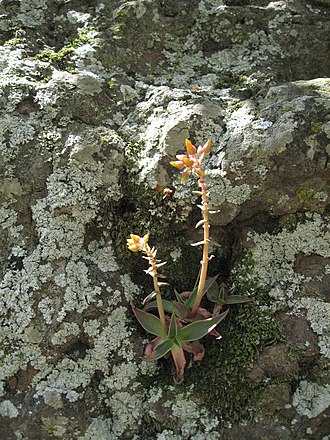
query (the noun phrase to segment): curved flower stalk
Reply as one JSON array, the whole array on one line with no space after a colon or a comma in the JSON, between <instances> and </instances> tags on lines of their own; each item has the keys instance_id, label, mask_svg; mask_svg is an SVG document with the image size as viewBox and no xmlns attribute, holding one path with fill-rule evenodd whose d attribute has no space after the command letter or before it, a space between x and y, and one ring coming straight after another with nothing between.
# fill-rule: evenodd
<instances>
[{"instance_id":1,"label":"curved flower stalk","mask_svg":"<svg viewBox=\"0 0 330 440\"><path fill-rule=\"evenodd\" d=\"M157 251L154 247L150 248L148 244L149 235L147 234L142 237L134 234L130 234L131 238L127 240L128 249L135 253L140 251L146 255L146 256L142 258L148 259L150 267L145 272L153 277L154 291L151 295L156 296L157 305L159 316L163 329L166 334L167 330L167 326L165 316L164 309L161 296L160 288L168 283L159 283L158 278L162 276L158 274L157 269L162 266L166 264L166 262L161 262L161 260L156 260Z\"/></svg>"},{"instance_id":2,"label":"curved flower stalk","mask_svg":"<svg viewBox=\"0 0 330 440\"><path fill-rule=\"evenodd\" d=\"M202 163L205 157L205 155L209 153L211 148L211 140L208 140L203 147L196 148L187 138L186 140L186 145L187 155L178 155L175 157L179 160L169 163L173 166L183 171L181 181L184 182L187 178L191 171L199 177L199 181L200 191L196 192L201 196L202 205L198 205L202 213L202 220L196 224L196 228L202 225L204 232L203 240L192 245L194 246L203 245L203 254L201 262L201 269L196 297L189 316L194 316L199 308L204 292L209 260L209 233L210 227L209 220L208 197L205 182L205 171L202 167Z\"/></svg>"}]
</instances>

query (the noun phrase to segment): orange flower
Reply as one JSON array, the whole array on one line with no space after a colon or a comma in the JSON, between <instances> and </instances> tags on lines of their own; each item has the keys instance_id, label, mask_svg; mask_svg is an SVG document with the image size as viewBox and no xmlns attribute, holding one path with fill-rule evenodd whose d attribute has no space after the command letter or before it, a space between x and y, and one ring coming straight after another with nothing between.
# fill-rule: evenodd
<instances>
[{"instance_id":1,"label":"orange flower","mask_svg":"<svg viewBox=\"0 0 330 440\"><path fill-rule=\"evenodd\" d=\"M192 169L199 177L204 177L205 173L201 165L204 159L206 154L210 152L211 146L211 140L208 140L203 147L196 148L189 139L186 139L185 143L188 155L182 154L176 155L177 161L170 162L171 165L178 169L183 171L182 174L181 182L184 182L187 178Z\"/></svg>"},{"instance_id":2,"label":"orange flower","mask_svg":"<svg viewBox=\"0 0 330 440\"><path fill-rule=\"evenodd\" d=\"M174 161L170 162L170 164L171 165L179 169L181 169L185 167L185 163L184 165L183 161Z\"/></svg>"},{"instance_id":3,"label":"orange flower","mask_svg":"<svg viewBox=\"0 0 330 440\"><path fill-rule=\"evenodd\" d=\"M139 236L134 234L130 234L131 239L127 239L127 243L128 249L132 251L133 252L143 251L145 248L146 243L147 243L149 238L149 234L147 234L142 237Z\"/></svg>"},{"instance_id":4,"label":"orange flower","mask_svg":"<svg viewBox=\"0 0 330 440\"><path fill-rule=\"evenodd\" d=\"M193 155L196 154L197 150L195 146L193 145L189 139L186 139L185 142L186 148L189 155Z\"/></svg>"}]
</instances>

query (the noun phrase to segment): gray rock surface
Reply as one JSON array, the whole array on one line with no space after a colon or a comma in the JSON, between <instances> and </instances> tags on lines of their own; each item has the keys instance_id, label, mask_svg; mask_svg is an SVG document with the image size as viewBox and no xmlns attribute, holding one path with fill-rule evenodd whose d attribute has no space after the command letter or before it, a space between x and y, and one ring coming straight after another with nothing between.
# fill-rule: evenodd
<instances>
[{"instance_id":1,"label":"gray rock surface","mask_svg":"<svg viewBox=\"0 0 330 440\"><path fill-rule=\"evenodd\" d=\"M327 213L329 196L328 159L330 144L330 1L184 0L81 1L67 0L2 0L0 8L0 438L6 440L233 439L328 439L329 375L329 235ZM198 272L200 255L188 245L199 236L194 228L198 214L191 186L183 185L168 163L182 147L187 136L198 145L212 138L212 153L206 164L212 214L212 236L219 244L210 271L221 275L235 293L253 296L254 303L232 307L228 319L221 325L222 341L206 341L207 356L187 371L184 385L173 385L170 362L147 363L143 358L146 336L132 317L129 301L139 304L151 286L142 274L143 262L127 252L125 242L131 232L142 234L149 231L162 256L168 260L168 281L180 290L191 289ZM162 187L171 187L173 195L163 200Z\"/></svg>"}]
</instances>

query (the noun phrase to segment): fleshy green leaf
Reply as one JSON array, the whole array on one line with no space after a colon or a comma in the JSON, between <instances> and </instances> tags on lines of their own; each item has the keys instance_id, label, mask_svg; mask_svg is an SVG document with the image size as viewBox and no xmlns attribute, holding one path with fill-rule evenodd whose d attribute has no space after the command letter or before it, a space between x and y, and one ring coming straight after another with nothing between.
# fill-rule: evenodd
<instances>
[{"instance_id":1,"label":"fleshy green leaf","mask_svg":"<svg viewBox=\"0 0 330 440\"><path fill-rule=\"evenodd\" d=\"M166 337L165 331L159 318L143 310L138 309L134 306L132 304L133 311L136 317L143 328L148 332L157 336L164 338Z\"/></svg>"},{"instance_id":2,"label":"fleshy green leaf","mask_svg":"<svg viewBox=\"0 0 330 440\"><path fill-rule=\"evenodd\" d=\"M195 302L198 290L198 287L195 287L191 293L189 297L185 302L186 307L191 308L192 308Z\"/></svg>"},{"instance_id":3,"label":"fleshy green leaf","mask_svg":"<svg viewBox=\"0 0 330 440\"><path fill-rule=\"evenodd\" d=\"M204 294L209 291L209 290L213 285L216 281L216 280L218 277L218 275L215 276L211 278L208 278L205 282L204 288L203 290L203 294Z\"/></svg>"},{"instance_id":4,"label":"fleshy green leaf","mask_svg":"<svg viewBox=\"0 0 330 440\"><path fill-rule=\"evenodd\" d=\"M177 316L181 318L185 318L188 315L189 311L187 307L185 305L175 301L162 300L163 304L164 310L169 313L173 313L177 315ZM157 302L155 301L151 301L151 302L147 304L144 308L145 311L155 309L157 309Z\"/></svg>"},{"instance_id":5,"label":"fleshy green leaf","mask_svg":"<svg viewBox=\"0 0 330 440\"><path fill-rule=\"evenodd\" d=\"M176 338L177 334L177 330L176 317L174 313L173 313L171 317L171 319L168 332L168 336L171 338Z\"/></svg>"},{"instance_id":6,"label":"fleshy green leaf","mask_svg":"<svg viewBox=\"0 0 330 440\"><path fill-rule=\"evenodd\" d=\"M206 294L209 301L216 303L221 302L220 300L220 296L219 287L216 281L215 281L209 288Z\"/></svg>"},{"instance_id":7,"label":"fleshy green leaf","mask_svg":"<svg viewBox=\"0 0 330 440\"><path fill-rule=\"evenodd\" d=\"M251 302L253 301L253 299L246 297L238 295L229 295L225 301L225 304L235 304Z\"/></svg>"},{"instance_id":8,"label":"fleshy green leaf","mask_svg":"<svg viewBox=\"0 0 330 440\"><path fill-rule=\"evenodd\" d=\"M166 338L166 339L157 345L155 347L153 353L151 357L152 359L156 360L162 357L168 353L172 348L174 344L173 340L169 338Z\"/></svg>"},{"instance_id":9,"label":"fleshy green leaf","mask_svg":"<svg viewBox=\"0 0 330 440\"><path fill-rule=\"evenodd\" d=\"M219 304L225 304L225 292L224 287L221 287L219 290L219 286L216 284L218 283L214 283L207 293L207 298L212 302Z\"/></svg>"},{"instance_id":10,"label":"fleshy green leaf","mask_svg":"<svg viewBox=\"0 0 330 440\"><path fill-rule=\"evenodd\" d=\"M215 317L196 321L189 324L184 327L178 329L177 334L178 340L182 342L186 342L198 340L209 333L227 316L228 310L223 313Z\"/></svg>"}]
</instances>

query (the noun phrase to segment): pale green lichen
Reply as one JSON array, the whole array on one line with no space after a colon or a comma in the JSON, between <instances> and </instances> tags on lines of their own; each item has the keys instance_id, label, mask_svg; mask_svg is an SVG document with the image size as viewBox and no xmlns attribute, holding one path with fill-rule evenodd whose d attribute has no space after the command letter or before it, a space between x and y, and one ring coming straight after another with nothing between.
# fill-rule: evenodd
<instances>
[{"instance_id":1,"label":"pale green lichen","mask_svg":"<svg viewBox=\"0 0 330 440\"><path fill-rule=\"evenodd\" d=\"M208 189L210 194L211 209L218 208L225 202L227 202L236 205L240 205L250 198L251 193L251 189L249 185L245 183L238 185L233 185L231 181L225 177L223 177L221 170L210 170L208 171L206 180Z\"/></svg>"},{"instance_id":2,"label":"pale green lichen","mask_svg":"<svg viewBox=\"0 0 330 440\"><path fill-rule=\"evenodd\" d=\"M76 323L72 322L63 322L61 326L60 330L55 333L54 334L51 339L52 344L57 345L62 345L67 341L68 337L73 336L78 336L80 332L79 326Z\"/></svg>"},{"instance_id":3,"label":"pale green lichen","mask_svg":"<svg viewBox=\"0 0 330 440\"><path fill-rule=\"evenodd\" d=\"M300 382L300 383L293 396L293 405L301 416L306 416L310 419L316 417L328 408L330 404L330 385L323 386L313 382L308 382L304 380Z\"/></svg>"},{"instance_id":4,"label":"pale green lichen","mask_svg":"<svg viewBox=\"0 0 330 440\"><path fill-rule=\"evenodd\" d=\"M315 298L303 297L300 301L302 305L306 310L306 314L307 318L310 323L311 327L315 333L319 336L319 341L320 353L325 357L330 358L330 304L324 301L319 300Z\"/></svg>"},{"instance_id":5,"label":"pale green lichen","mask_svg":"<svg viewBox=\"0 0 330 440\"><path fill-rule=\"evenodd\" d=\"M43 24L48 6L47 4L47 0L21 0L20 3L20 12L17 17L21 22L23 24L28 27L33 28L42 24Z\"/></svg>"},{"instance_id":6,"label":"pale green lichen","mask_svg":"<svg viewBox=\"0 0 330 440\"><path fill-rule=\"evenodd\" d=\"M91 303L96 301L97 297L101 294L102 289L98 286L92 285L89 275L89 270L85 263L81 261L75 262L70 260L65 267L65 272L55 276L54 280L56 284L64 289L64 302L62 307L58 313L57 321L61 322L69 311L76 310L79 314L88 307Z\"/></svg>"},{"instance_id":7,"label":"pale green lichen","mask_svg":"<svg viewBox=\"0 0 330 440\"><path fill-rule=\"evenodd\" d=\"M115 257L113 246L109 245L109 239L107 245L104 239L100 242L94 241L90 243L88 247L89 253L85 258L89 260L95 264L101 272L107 273L112 272L119 270L119 266Z\"/></svg>"},{"instance_id":8,"label":"pale green lichen","mask_svg":"<svg viewBox=\"0 0 330 440\"><path fill-rule=\"evenodd\" d=\"M0 415L3 417L14 418L18 417L19 413L19 411L13 403L9 400L5 400L0 403Z\"/></svg>"},{"instance_id":9,"label":"pale green lichen","mask_svg":"<svg viewBox=\"0 0 330 440\"><path fill-rule=\"evenodd\" d=\"M278 300L284 300L293 296L293 292L298 289L301 282L304 277L300 274L294 271L294 264L296 256L301 252L306 255L316 254L325 257L329 256L329 243L330 235L325 221L319 214L306 214L306 221L298 223L296 227L293 231L283 230L276 234L263 233L259 235L253 232L250 233L248 238L253 244L252 253L252 257L254 264L250 277L258 281L259 285L267 286L276 290L270 290L270 295L274 297Z\"/></svg>"},{"instance_id":10,"label":"pale green lichen","mask_svg":"<svg viewBox=\"0 0 330 440\"><path fill-rule=\"evenodd\" d=\"M116 440L116 438L111 432L111 419L103 417L97 417L99 418L94 418L92 422L89 426L86 432L83 436L79 436L76 440Z\"/></svg>"},{"instance_id":11,"label":"pale green lichen","mask_svg":"<svg viewBox=\"0 0 330 440\"><path fill-rule=\"evenodd\" d=\"M176 420L176 424L180 426L181 439L195 438L196 436L204 434L205 436L211 435L212 431L216 431L219 426L220 422L217 417L210 418L207 410L197 402L193 401L193 386L191 392L187 392L187 394L180 393L176 395L174 401L170 403L165 403L164 407L169 406L171 407L171 419Z\"/></svg>"}]
</instances>

